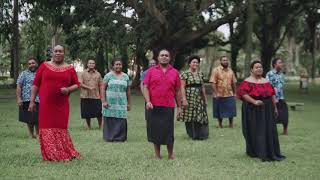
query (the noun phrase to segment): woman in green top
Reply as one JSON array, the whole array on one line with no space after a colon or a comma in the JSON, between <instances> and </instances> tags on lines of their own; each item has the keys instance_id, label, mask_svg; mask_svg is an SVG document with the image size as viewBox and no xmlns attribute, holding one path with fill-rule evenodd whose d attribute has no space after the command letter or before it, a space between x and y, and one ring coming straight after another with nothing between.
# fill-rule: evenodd
<instances>
[{"instance_id":1,"label":"woman in green top","mask_svg":"<svg viewBox=\"0 0 320 180\"><path fill-rule=\"evenodd\" d=\"M189 70L181 74L181 83L182 103L183 107L182 116L178 117L178 121L185 122L186 130L189 137L195 140L202 140L207 139L209 134L208 125L208 119L206 107L207 101L204 85L204 77L203 73L199 72L198 71L200 60L200 56L190 56L188 62L189 66Z\"/></svg>"},{"instance_id":2,"label":"woman in green top","mask_svg":"<svg viewBox=\"0 0 320 180\"><path fill-rule=\"evenodd\" d=\"M113 72L112 71L105 75L103 81L104 85L102 86L101 91L106 93L101 93L102 95L101 99L103 107L102 114L104 118L103 133L103 137L105 141L110 142L122 142L127 140L127 111L130 111L130 106L131 102L130 93L129 79L128 75L122 72L122 59L117 58L112 61Z\"/></svg>"}]
</instances>

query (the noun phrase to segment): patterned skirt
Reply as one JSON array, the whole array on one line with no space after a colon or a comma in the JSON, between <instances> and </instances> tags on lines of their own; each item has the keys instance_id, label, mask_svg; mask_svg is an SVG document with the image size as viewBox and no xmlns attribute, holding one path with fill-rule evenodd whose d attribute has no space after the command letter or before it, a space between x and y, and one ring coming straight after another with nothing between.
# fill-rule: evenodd
<instances>
[{"instance_id":1,"label":"patterned skirt","mask_svg":"<svg viewBox=\"0 0 320 180\"><path fill-rule=\"evenodd\" d=\"M182 115L176 120L183 122L196 122L202 124L208 124L208 118L206 106L204 99L201 93L201 87L187 87L186 90L186 96L188 104L188 107L182 110Z\"/></svg>"},{"instance_id":2,"label":"patterned skirt","mask_svg":"<svg viewBox=\"0 0 320 180\"><path fill-rule=\"evenodd\" d=\"M46 129L40 128L39 133L39 138L42 156L43 160L50 161L69 161L75 158L80 158L80 154L75 149L68 131L68 129L54 128L50 128Z\"/></svg>"}]
</instances>

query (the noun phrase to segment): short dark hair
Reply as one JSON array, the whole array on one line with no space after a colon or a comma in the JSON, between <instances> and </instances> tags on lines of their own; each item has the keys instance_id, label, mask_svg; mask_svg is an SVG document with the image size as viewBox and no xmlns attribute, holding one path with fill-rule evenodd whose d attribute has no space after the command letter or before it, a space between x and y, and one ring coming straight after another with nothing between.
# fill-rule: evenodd
<instances>
[{"instance_id":1,"label":"short dark hair","mask_svg":"<svg viewBox=\"0 0 320 180\"><path fill-rule=\"evenodd\" d=\"M93 58L88 58L86 62L87 63L91 60L95 62L96 64L96 60Z\"/></svg>"},{"instance_id":2,"label":"short dark hair","mask_svg":"<svg viewBox=\"0 0 320 180\"><path fill-rule=\"evenodd\" d=\"M261 64L262 66L262 62L258 60L253 60L255 61L252 61L250 65L250 69L252 70L255 64Z\"/></svg>"},{"instance_id":3,"label":"short dark hair","mask_svg":"<svg viewBox=\"0 0 320 180\"><path fill-rule=\"evenodd\" d=\"M31 60L33 60L37 63L39 63L39 62L36 57L32 57L34 56L28 58L27 62Z\"/></svg>"},{"instance_id":4,"label":"short dark hair","mask_svg":"<svg viewBox=\"0 0 320 180\"><path fill-rule=\"evenodd\" d=\"M283 60L281 58L277 57L273 59L272 62L272 67L274 68L278 61L279 60Z\"/></svg>"},{"instance_id":5,"label":"short dark hair","mask_svg":"<svg viewBox=\"0 0 320 180\"><path fill-rule=\"evenodd\" d=\"M118 58L114 58L111 62L111 65L114 66L115 62L120 61L122 65L123 63L123 62L121 58L117 57Z\"/></svg>"},{"instance_id":6,"label":"short dark hair","mask_svg":"<svg viewBox=\"0 0 320 180\"><path fill-rule=\"evenodd\" d=\"M154 57L156 57L156 61L159 60L157 59L161 51L165 51L169 52L169 56L171 57L171 51L167 48L160 48L160 49L156 51L156 53Z\"/></svg>"},{"instance_id":7,"label":"short dark hair","mask_svg":"<svg viewBox=\"0 0 320 180\"><path fill-rule=\"evenodd\" d=\"M62 50L65 51L65 46L61 44L56 44L53 48L53 49L58 46L60 46L64 49Z\"/></svg>"},{"instance_id":8,"label":"short dark hair","mask_svg":"<svg viewBox=\"0 0 320 180\"><path fill-rule=\"evenodd\" d=\"M188 60L188 64L190 64L193 59L195 59L199 62L197 63L200 63L201 59L199 56L195 55L192 55L190 56L189 56Z\"/></svg>"},{"instance_id":9,"label":"short dark hair","mask_svg":"<svg viewBox=\"0 0 320 180\"><path fill-rule=\"evenodd\" d=\"M228 57L224 55L225 56L221 56L219 60L222 61L223 58L228 58Z\"/></svg>"}]
</instances>

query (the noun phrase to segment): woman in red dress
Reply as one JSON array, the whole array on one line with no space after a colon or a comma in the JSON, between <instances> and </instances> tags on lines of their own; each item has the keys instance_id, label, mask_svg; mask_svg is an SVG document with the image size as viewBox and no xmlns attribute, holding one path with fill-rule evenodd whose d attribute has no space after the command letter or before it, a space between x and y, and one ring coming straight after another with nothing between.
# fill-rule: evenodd
<instances>
[{"instance_id":1,"label":"woman in red dress","mask_svg":"<svg viewBox=\"0 0 320 180\"><path fill-rule=\"evenodd\" d=\"M250 66L251 70L251 76L245 79L240 85L237 89L237 94L239 98L243 101L242 106L242 130L246 143L246 152L248 156L253 157L259 158L263 161L280 161L286 158L281 154L275 117L277 116L277 109L275 105L275 94L274 89L268 80L262 77L263 72L262 65L260 61L253 61Z\"/></svg>"},{"instance_id":2,"label":"woman in red dress","mask_svg":"<svg viewBox=\"0 0 320 180\"><path fill-rule=\"evenodd\" d=\"M54 48L52 61L44 62L39 68L33 83L32 92L29 109L29 111L35 111L35 98L39 91L39 95L41 103L39 109L39 138L43 160L56 161L68 161L74 158L80 157L80 155L75 149L68 131L69 111L69 94L79 88L79 82L75 70L72 65L69 65L64 62L64 48L60 45L54 46Z\"/></svg>"}]
</instances>

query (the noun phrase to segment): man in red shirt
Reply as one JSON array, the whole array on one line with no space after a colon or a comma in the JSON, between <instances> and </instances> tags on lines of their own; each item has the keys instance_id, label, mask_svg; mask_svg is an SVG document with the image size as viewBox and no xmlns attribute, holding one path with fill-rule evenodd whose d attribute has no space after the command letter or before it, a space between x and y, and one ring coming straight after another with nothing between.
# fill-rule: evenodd
<instances>
[{"instance_id":1,"label":"man in red shirt","mask_svg":"<svg viewBox=\"0 0 320 180\"><path fill-rule=\"evenodd\" d=\"M174 159L173 151L174 137L174 116L175 100L177 105L177 115L180 116L181 112L181 95L180 90L181 82L179 76L179 72L170 65L169 63L171 59L170 52L165 49L161 49L157 57L159 65L153 67L149 69L144 79L144 96L146 101L147 117L147 126L149 133L148 141L154 144L155 154L155 158L160 159L160 145L167 145L168 155L168 159Z\"/></svg>"}]
</instances>

